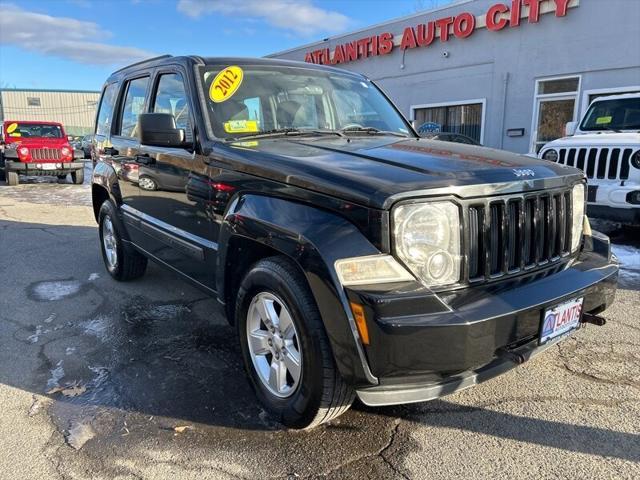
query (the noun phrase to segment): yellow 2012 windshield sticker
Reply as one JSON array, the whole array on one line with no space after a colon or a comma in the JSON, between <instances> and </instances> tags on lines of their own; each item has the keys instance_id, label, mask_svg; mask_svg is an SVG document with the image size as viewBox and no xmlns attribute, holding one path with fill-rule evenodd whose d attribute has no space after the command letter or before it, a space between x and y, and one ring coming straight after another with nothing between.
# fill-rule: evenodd
<instances>
[{"instance_id":1,"label":"yellow 2012 windshield sticker","mask_svg":"<svg viewBox=\"0 0 640 480\"><path fill-rule=\"evenodd\" d=\"M598 117L596 120L596 124L599 125L603 124L607 124L611 123L612 119L612 116L605 116L601 117Z\"/></svg>"},{"instance_id":2,"label":"yellow 2012 windshield sticker","mask_svg":"<svg viewBox=\"0 0 640 480\"><path fill-rule=\"evenodd\" d=\"M257 120L233 120L223 123L225 132L230 133L253 133L259 131L258 124Z\"/></svg>"},{"instance_id":3,"label":"yellow 2012 windshield sticker","mask_svg":"<svg viewBox=\"0 0 640 480\"><path fill-rule=\"evenodd\" d=\"M12 123L8 125L6 131L10 134L14 132L18 127L18 123Z\"/></svg>"},{"instance_id":4,"label":"yellow 2012 windshield sticker","mask_svg":"<svg viewBox=\"0 0 640 480\"><path fill-rule=\"evenodd\" d=\"M243 70L238 66L229 66L218 73L211 84L209 91L209 96L212 101L216 103L221 103L231 98L241 85L243 78Z\"/></svg>"}]
</instances>

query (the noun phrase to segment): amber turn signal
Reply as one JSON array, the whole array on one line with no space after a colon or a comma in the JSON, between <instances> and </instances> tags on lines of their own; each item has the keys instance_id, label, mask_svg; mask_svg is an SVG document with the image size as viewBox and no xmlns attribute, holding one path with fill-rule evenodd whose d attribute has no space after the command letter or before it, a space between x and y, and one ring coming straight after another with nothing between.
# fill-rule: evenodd
<instances>
[{"instance_id":1,"label":"amber turn signal","mask_svg":"<svg viewBox=\"0 0 640 480\"><path fill-rule=\"evenodd\" d=\"M360 335L361 340L364 345L369 345L369 334L367 326L366 319L363 306L354 302L350 302L350 306L354 316L356 323L357 328Z\"/></svg>"}]
</instances>

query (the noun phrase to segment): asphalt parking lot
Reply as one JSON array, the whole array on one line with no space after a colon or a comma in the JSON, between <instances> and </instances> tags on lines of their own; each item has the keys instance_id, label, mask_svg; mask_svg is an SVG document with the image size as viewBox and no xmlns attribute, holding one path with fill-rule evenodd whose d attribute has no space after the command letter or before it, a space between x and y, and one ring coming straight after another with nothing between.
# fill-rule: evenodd
<instances>
[{"instance_id":1,"label":"asphalt parking lot","mask_svg":"<svg viewBox=\"0 0 640 480\"><path fill-rule=\"evenodd\" d=\"M594 225L611 235L624 266L616 302L604 315L608 323L603 327L590 326L519 368L478 387L428 403L374 410L357 404L338 421L309 432L285 432L259 407L245 378L235 334L220 315L215 302L171 274L151 264L146 277L127 284L115 283L103 268L90 201L90 187L44 179L32 179L16 188L0 183L0 477L29 479L140 478L244 478L416 479L429 478L640 478L640 231L600 222Z\"/></svg>"}]
</instances>

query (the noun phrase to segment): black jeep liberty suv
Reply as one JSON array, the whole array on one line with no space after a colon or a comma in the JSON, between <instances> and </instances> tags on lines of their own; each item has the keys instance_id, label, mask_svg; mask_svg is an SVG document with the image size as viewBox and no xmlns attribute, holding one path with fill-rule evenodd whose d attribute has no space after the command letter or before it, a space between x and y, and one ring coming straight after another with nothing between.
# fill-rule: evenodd
<instances>
[{"instance_id":1,"label":"black jeep liberty suv","mask_svg":"<svg viewBox=\"0 0 640 480\"><path fill-rule=\"evenodd\" d=\"M426 401L469 387L504 372L573 333L585 323L603 324L598 314L612 303L619 269L607 237L591 230L585 215L585 177L578 169L477 146L420 139L406 119L373 82L366 77L334 68L280 60L162 56L114 72L104 85L96 123L94 142L93 204L106 268L117 281L143 276L149 258L169 268L217 298L237 331L248 375L259 399L278 420L292 428L308 428L337 417L348 409L355 397L370 406Z\"/></svg>"}]
</instances>

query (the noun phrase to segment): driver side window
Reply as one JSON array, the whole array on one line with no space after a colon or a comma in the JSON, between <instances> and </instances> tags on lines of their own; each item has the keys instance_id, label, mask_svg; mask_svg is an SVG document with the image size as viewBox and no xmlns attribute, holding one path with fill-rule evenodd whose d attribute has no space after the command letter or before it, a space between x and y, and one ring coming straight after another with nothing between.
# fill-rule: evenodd
<instances>
[{"instance_id":1,"label":"driver side window","mask_svg":"<svg viewBox=\"0 0 640 480\"><path fill-rule=\"evenodd\" d=\"M182 76L177 73L167 73L160 76L158 83L157 91L152 111L159 113L168 113L173 115L176 123L176 127L185 131L185 142L193 142L193 130L191 125L189 105Z\"/></svg>"}]
</instances>

